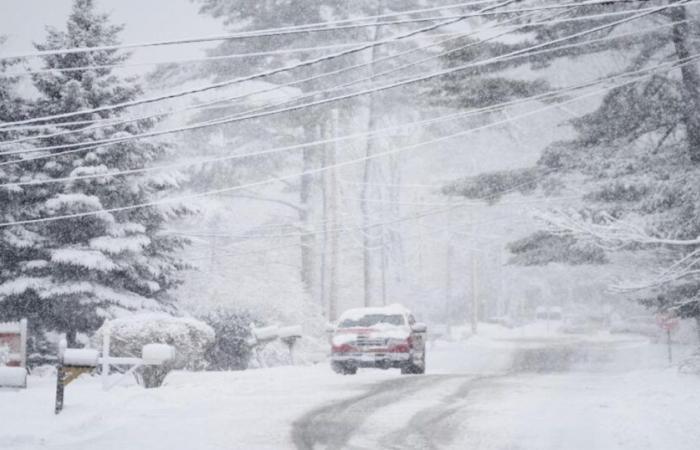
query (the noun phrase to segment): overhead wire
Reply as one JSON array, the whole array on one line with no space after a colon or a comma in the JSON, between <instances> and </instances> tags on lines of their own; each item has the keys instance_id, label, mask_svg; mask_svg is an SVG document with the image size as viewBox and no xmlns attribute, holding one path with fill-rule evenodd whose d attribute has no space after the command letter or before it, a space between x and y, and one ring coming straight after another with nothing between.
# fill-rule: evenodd
<instances>
[{"instance_id":1,"label":"overhead wire","mask_svg":"<svg viewBox=\"0 0 700 450\"><path fill-rule=\"evenodd\" d=\"M208 109L208 107L243 99L257 95L267 94L298 85L351 71L356 69L368 67L379 63L395 59L448 42L453 38L443 40L412 48L408 50L378 58L370 62L365 62L310 76L305 78L294 80L290 82L256 90L224 99L218 99L182 108L176 111L152 114L144 116L84 128L34 136L24 137L8 141L0 141L0 145L9 145L34 140L84 133L98 129L120 125L142 120L149 120L179 112ZM469 37L491 29L492 27L480 27L469 32L457 33L457 37ZM333 92L334 90L324 89L299 96L293 100L310 97L318 93ZM248 114L269 108L270 104L260 108L244 111L241 115ZM337 89L356 84L364 80L352 81L336 88ZM281 105L288 104L288 100L277 104ZM508 22L518 19L517 17L508 20ZM382 76L385 74L378 74L374 77ZM440 57L436 54L432 59ZM57 124L62 126L65 124Z\"/></svg>"},{"instance_id":2,"label":"overhead wire","mask_svg":"<svg viewBox=\"0 0 700 450\"><path fill-rule=\"evenodd\" d=\"M210 84L193 89L189 89L158 96L138 99L84 110L63 113L11 122L0 123L0 130L8 126L39 122L115 110L140 105L152 103L198 93L268 77L280 73L329 61L392 42L405 39L412 36L434 30L461 21L467 17L460 17L456 19L443 20L439 23L401 34L397 34L384 39L331 54L302 61L250 75ZM497 6L509 4L519 0L506 0Z\"/></svg>"},{"instance_id":3,"label":"overhead wire","mask_svg":"<svg viewBox=\"0 0 700 450\"><path fill-rule=\"evenodd\" d=\"M552 97L599 84L606 81L612 81L630 76L649 73L661 69L675 67L676 62L667 62L652 67L585 81L572 86L561 88L538 94L485 107L453 113L447 115L379 129L330 138L254 152L221 156L180 162L158 166L147 167L85 175L22 181L11 183L0 184L0 188L14 187L84 180L97 178L130 175L155 171L176 169L213 163L247 158L264 156L278 153L345 141L363 137L370 137L395 132L402 129L429 125L446 121L469 117L475 115L497 111L501 109L535 101L548 100ZM13 161L0 162L0 167L13 163L29 161L42 157ZM697 59L700 55L696 55L690 60Z\"/></svg>"},{"instance_id":4,"label":"overhead wire","mask_svg":"<svg viewBox=\"0 0 700 450\"><path fill-rule=\"evenodd\" d=\"M306 103L245 115L237 114L177 128L154 131L121 137L111 138L83 143L63 144L20 150L0 152L0 156L5 155L35 153L64 149L74 149L74 151L54 153L38 158L48 158L57 157L65 154L97 148L106 144L114 144L144 138L165 135L254 119L347 99L410 84L457 71L507 61L511 59L522 58L579 46L585 46L592 42L597 42L603 39L610 39L615 37L606 37L599 40L584 41L577 43L549 48L543 48L551 45L554 41L547 42L512 52L444 70L440 72L414 78L404 79L381 86ZM586 31L556 39L556 41L566 41L591 32ZM21 162L32 159L24 159L10 162ZM530 49L540 49L535 51Z\"/></svg>"},{"instance_id":5,"label":"overhead wire","mask_svg":"<svg viewBox=\"0 0 700 450\"><path fill-rule=\"evenodd\" d=\"M381 26L396 25L453 19L461 20L465 18L512 14L522 12L541 11L578 6L609 5L615 4L634 3L645 0L587 0L589 1L567 3L508 10L499 12L493 11L480 11L451 16L440 16L382 22L377 21L368 23L343 25L342 21L300 25L243 32L224 35L139 43L107 45L100 46L51 49L7 55L0 55L0 60L16 59L57 55L96 52L97 51L107 51L175 45L254 38L283 36L293 34L316 32L327 32ZM488 3L493 3L494 1L468 2L459 6L449 6L444 8L453 8L472 6ZM364 21L374 19L371 15L362 19L342 19L346 21L359 20ZM406 12L396 13L397 16L411 14ZM329 27L326 25L336 23L336 26Z\"/></svg>"},{"instance_id":6,"label":"overhead wire","mask_svg":"<svg viewBox=\"0 0 700 450\"><path fill-rule=\"evenodd\" d=\"M238 100L248 97L276 91L302 83L314 80L333 74L337 74L338 70L314 75L310 77L289 82L231 97L214 100L187 106L183 108L168 111L152 113L148 115L123 119L119 118L104 118L62 122L37 125L19 125L7 127L6 130L14 131L33 130L39 130L59 126L68 126L97 124L96 126L56 133L47 134L0 142L0 144L7 144L21 142L29 140L47 138L67 134L72 134L144 120L148 120L192 110L205 109L211 105ZM544 25L575 21L595 19L648 10L642 9L621 11L579 16L561 19L550 19L546 21L529 23L525 26ZM461 33L449 33L449 35L460 36L467 36L473 34L472 32L463 32ZM363 63L349 68L355 68L372 64L373 63ZM486 29L493 29L504 28L499 25L495 25ZM524 25L505 27L506 28L519 28ZM426 48L439 44L435 43L422 47ZM390 58L403 55L398 54L390 56ZM506 22L519 18L516 17ZM685 21L674 22L681 23ZM482 30L480 28L474 31Z\"/></svg>"},{"instance_id":7,"label":"overhead wire","mask_svg":"<svg viewBox=\"0 0 700 450\"><path fill-rule=\"evenodd\" d=\"M293 64L246 76L211 84L197 88L175 92L164 95L135 100L83 110L27 119L11 122L0 123L0 129L12 126L46 121L132 107L138 105L147 104L197 93L267 77L279 73L324 62L379 46L394 41L405 39L416 34L423 33L461 21L474 15L465 14L432 25L402 34L395 35L391 37L336 53L303 61ZM572 3L562 5L551 5L547 7L533 8L507 11L507 13L526 12L566 7L566 8L579 7L594 4L612 3L603 1ZM700 2L700 0L681 0L681 2L647 9L646 13L634 15L631 20L661 11L668 8L681 6L690 2ZM507 0L487 9L494 9L520 0ZM487 14L490 12L483 10L474 14ZM625 4L631 0L620 0Z\"/></svg>"},{"instance_id":8,"label":"overhead wire","mask_svg":"<svg viewBox=\"0 0 700 450\"><path fill-rule=\"evenodd\" d=\"M587 94L578 96L558 102L502 120L489 123L484 125L448 135L439 137L397 149L382 152L318 168L311 169L301 172L249 183L173 197L168 197L141 203L78 213L68 214L5 222L0 223L0 228L18 225L51 222L61 220L101 215L181 202L229 192L237 191L282 181L294 179L304 176L322 173L331 169L348 166L369 160L391 155L421 147L430 144L440 143L445 141L502 125L521 118L532 116L557 107L562 104L566 104L606 92L611 88L605 88ZM627 81L627 85L638 80ZM689 62L676 64L676 67Z\"/></svg>"}]
</instances>

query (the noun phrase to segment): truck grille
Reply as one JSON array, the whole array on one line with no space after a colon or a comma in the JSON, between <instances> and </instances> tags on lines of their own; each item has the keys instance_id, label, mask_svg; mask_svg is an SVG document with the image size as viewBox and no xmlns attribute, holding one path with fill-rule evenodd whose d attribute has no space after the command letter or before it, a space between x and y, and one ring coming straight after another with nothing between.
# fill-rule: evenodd
<instances>
[{"instance_id":1,"label":"truck grille","mask_svg":"<svg viewBox=\"0 0 700 450\"><path fill-rule=\"evenodd\" d=\"M383 347L387 345L387 340L382 338L378 338L371 339L360 335L357 339L357 346L361 349L366 349L370 348Z\"/></svg>"}]
</instances>

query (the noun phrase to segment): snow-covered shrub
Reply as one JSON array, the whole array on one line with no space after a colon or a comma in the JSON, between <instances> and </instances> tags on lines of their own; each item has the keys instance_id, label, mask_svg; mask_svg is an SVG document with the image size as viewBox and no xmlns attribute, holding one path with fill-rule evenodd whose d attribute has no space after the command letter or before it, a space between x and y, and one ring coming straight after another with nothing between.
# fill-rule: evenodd
<instances>
[{"instance_id":1,"label":"snow-covered shrub","mask_svg":"<svg viewBox=\"0 0 700 450\"><path fill-rule=\"evenodd\" d=\"M216 336L214 344L208 349L205 356L210 370L246 370L252 354L250 346L246 341L251 336L250 323L254 320L249 313L218 309L201 318L214 329Z\"/></svg>"},{"instance_id":2,"label":"snow-covered shrub","mask_svg":"<svg viewBox=\"0 0 700 450\"><path fill-rule=\"evenodd\" d=\"M144 366L137 371L137 381L148 388L160 386L169 372L173 370L204 370L207 365L205 354L215 341L215 332L209 325L197 319L186 317L175 317L160 313L152 313L124 317L110 321L111 333L111 345L110 352L111 356L140 357L143 346L152 343L162 343L172 345L177 351L174 359L160 366ZM101 345L104 325L95 334L95 345Z\"/></svg>"},{"instance_id":3,"label":"snow-covered shrub","mask_svg":"<svg viewBox=\"0 0 700 450\"><path fill-rule=\"evenodd\" d=\"M679 364L679 372L686 374L700 375L700 350L696 350L691 356L687 358Z\"/></svg>"}]
</instances>

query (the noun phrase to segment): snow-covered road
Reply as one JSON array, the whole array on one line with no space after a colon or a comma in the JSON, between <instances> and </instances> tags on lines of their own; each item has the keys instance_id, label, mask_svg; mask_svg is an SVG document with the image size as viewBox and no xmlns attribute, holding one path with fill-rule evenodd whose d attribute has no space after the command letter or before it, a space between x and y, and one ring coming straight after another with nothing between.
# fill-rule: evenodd
<instances>
[{"instance_id":1,"label":"snow-covered road","mask_svg":"<svg viewBox=\"0 0 700 450\"><path fill-rule=\"evenodd\" d=\"M0 391L0 449L154 449L284 449L288 448L421 449L445 448L466 449L696 449L700 436L697 420L700 415L700 379L667 367L664 347L636 338L584 338L516 336L475 337L463 342L439 342L431 349L427 376L400 376L397 371L362 370L355 376L338 376L325 365L280 368L223 373L173 373L163 388L148 391L129 385L102 393L98 381L87 376L68 387L65 412L57 417L52 414L53 377L33 377L27 391Z\"/></svg>"},{"instance_id":2,"label":"snow-covered road","mask_svg":"<svg viewBox=\"0 0 700 450\"><path fill-rule=\"evenodd\" d=\"M444 343L433 351L433 371L445 373L378 382L365 391L351 398L327 404L308 413L294 424L293 440L297 448L402 449L436 449L440 448L479 449L696 449L700 436L694 425L700 412L699 380L678 375L674 369L665 369L664 348L637 338L607 340L515 339L482 342L482 346Z\"/></svg>"}]
</instances>

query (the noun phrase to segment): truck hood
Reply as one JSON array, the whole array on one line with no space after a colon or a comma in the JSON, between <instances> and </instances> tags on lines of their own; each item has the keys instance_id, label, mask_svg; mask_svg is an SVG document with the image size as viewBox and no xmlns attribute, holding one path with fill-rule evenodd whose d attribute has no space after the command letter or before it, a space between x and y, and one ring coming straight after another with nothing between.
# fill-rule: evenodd
<instances>
[{"instance_id":1,"label":"truck hood","mask_svg":"<svg viewBox=\"0 0 700 450\"><path fill-rule=\"evenodd\" d=\"M365 339L407 339L410 335L410 330L404 326L383 325L378 327L356 328L340 328L336 330L333 336L333 343L336 345L353 342L361 337Z\"/></svg>"}]
</instances>

